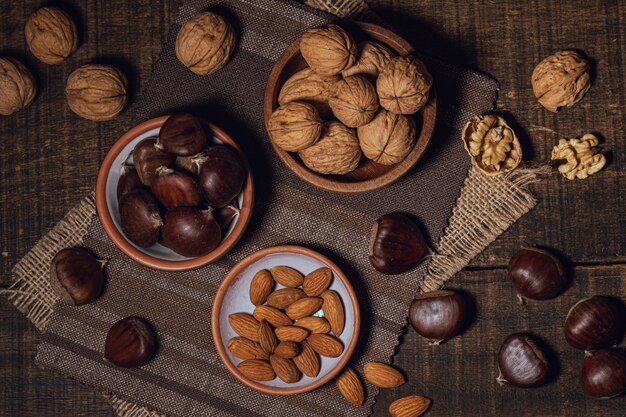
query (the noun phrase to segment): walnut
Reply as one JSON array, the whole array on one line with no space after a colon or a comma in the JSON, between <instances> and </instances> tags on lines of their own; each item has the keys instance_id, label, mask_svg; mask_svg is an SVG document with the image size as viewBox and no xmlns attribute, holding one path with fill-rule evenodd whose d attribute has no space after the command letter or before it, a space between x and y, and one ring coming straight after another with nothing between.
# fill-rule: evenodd
<instances>
[{"instance_id":1,"label":"walnut","mask_svg":"<svg viewBox=\"0 0 626 417\"><path fill-rule=\"evenodd\" d=\"M390 165L398 163L404 159L412 150L416 142L416 128L414 120L410 117L390 112L382 109L371 122L357 129L357 134L361 148L366 157L378 163L385 165Z\"/></svg>"},{"instance_id":2,"label":"walnut","mask_svg":"<svg viewBox=\"0 0 626 417\"><path fill-rule=\"evenodd\" d=\"M295 152L302 150L316 143L322 133L323 122L318 112L314 106L308 103L302 102L291 102L281 106L272 113L268 122L268 130L271 138L275 144L286 151Z\"/></svg>"},{"instance_id":3,"label":"walnut","mask_svg":"<svg viewBox=\"0 0 626 417\"><path fill-rule=\"evenodd\" d=\"M365 74L376 78L382 70L395 55L391 50L384 45L377 42L366 41L358 43L358 57L354 65L342 71L342 75L345 77L358 74Z\"/></svg>"},{"instance_id":4,"label":"walnut","mask_svg":"<svg viewBox=\"0 0 626 417\"><path fill-rule=\"evenodd\" d=\"M76 26L72 19L62 10L55 7L42 7L30 16L25 27L25 36L27 45L33 55L43 62L49 64L57 64L63 61L77 49L77 45L78 39Z\"/></svg>"},{"instance_id":5,"label":"walnut","mask_svg":"<svg viewBox=\"0 0 626 417\"><path fill-rule=\"evenodd\" d=\"M430 89L432 85L432 78L428 71L422 62L416 58L411 56L404 56L392 59L382 71L377 80L377 90L382 107L395 113L404 114L414 114L425 105L428 99Z\"/></svg>"},{"instance_id":6,"label":"walnut","mask_svg":"<svg viewBox=\"0 0 626 417\"><path fill-rule=\"evenodd\" d=\"M329 114L331 111L328 104L328 100L333 89L333 85L340 79L336 76L327 76L318 74L310 68L306 68L292 75L284 84L279 94L278 101L280 105L294 101L305 101L314 105L318 110L321 115Z\"/></svg>"},{"instance_id":7,"label":"walnut","mask_svg":"<svg viewBox=\"0 0 626 417\"><path fill-rule=\"evenodd\" d=\"M501 117L493 115L488 115L484 116L475 116L463 127L462 136L465 148L470 155L473 165L489 176L495 176L509 171L515 168L520 164L522 157L521 146L514 132Z\"/></svg>"},{"instance_id":8,"label":"walnut","mask_svg":"<svg viewBox=\"0 0 626 417\"><path fill-rule=\"evenodd\" d=\"M567 179L572 180L576 178L583 179L601 170L606 165L606 159L604 155L600 154L600 149L596 146L600 143L594 134L585 134L582 138L578 139L574 138L568 140L564 139L560 139L559 144L552 149L551 160L566 160L566 163L562 164L558 167L558 171Z\"/></svg>"},{"instance_id":9,"label":"walnut","mask_svg":"<svg viewBox=\"0 0 626 417\"><path fill-rule=\"evenodd\" d=\"M355 134L353 130L336 121L331 121L324 124L322 136L316 144L299 152L299 156L307 167L312 170L324 174L344 174L353 171L358 166L361 155L361 150Z\"/></svg>"},{"instance_id":10,"label":"walnut","mask_svg":"<svg viewBox=\"0 0 626 417\"><path fill-rule=\"evenodd\" d=\"M204 12L194 16L183 25L177 35L175 49L176 57L193 72L199 75L206 75L211 74L222 68L228 61L235 47L236 39L234 30L230 24L221 16L211 12Z\"/></svg>"},{"instance_id":11,"label":"walnut","mask_svg":"<svg viewBox=\"0 0 626 417\"><path fill-rule=\"evenodd\" d=\"M6 57L0 57L0 115L8 116L29 106L34 99L36 92L36 83L31 73L22 63L15 59Z\"/></svg>"},{"instance_id":12,"label":"walnut","mask_svg":"<svg viewBox=\"0 0 626 417\"><path fill-rule=\"evenodd\" d=\"M324 75L333 75L338 74L345 69L350 67L355 63L357 50L356 44L350 35L342 28L336 25L332 25L310 29L303 34L300 41L300 51L305 60L312 69L319 74Z\"/></svg>"},{"instance_id":13,"label":"walnut","mask_svg":"<svg viewBox=\"0 0 626 417\"><path fill-rule=\"evenodd\" d=\"M103 121L115 118L123 109L127 100L127 83L126 76L114 67L105 65L93 65L89 64L81 67L72 72L68 78L65 91L68 104L71 110L78 115L86 119L96 121Z\"/></svg>"},{"instance_id":14,"label":"walnut","mask_svg":"<svg viewBox=\"0 0 626 417\"><path fill-rule=\"evenodd\" d=\"M329 100L329 104L335 116L344 124L349 127L357 127L368 123L373 119L379 106L378 99L375 88L368 80L361 76L357 75L347 77L336 83L334 91Z\"/></svg>"}]
</instances>

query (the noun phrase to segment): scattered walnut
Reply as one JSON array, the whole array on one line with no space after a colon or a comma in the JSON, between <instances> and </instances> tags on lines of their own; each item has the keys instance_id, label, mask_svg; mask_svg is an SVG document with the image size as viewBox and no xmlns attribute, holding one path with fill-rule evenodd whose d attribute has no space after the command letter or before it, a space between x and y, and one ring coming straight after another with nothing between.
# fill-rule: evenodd
<instances>
[{"instance_id":1,"label":"scattered walnut","mask_svg":"<svg viewBox=\"0 0 626 417\"><path fill-rule=\"evenodd\" d=\"M343 71L342 74L345 77L358 74L366 74L377 78L379 74L389 61L394 58L394 53L384 45L377 42L365 41L358 44L357 60L354 65Z\"/></svg>"},{"instance_id":2,"label":"scattered walnut","mask_svg":"<svg viewBox=\"0 0 626 417\"><path fill-rule=\"evenodd\" d=\"M559 144L553 147L551 157L552 160L566 160L566 163L562 164L558 167L558 171L567 179L572 180L576 178L580 179L584 179L591 175L596 173L602 169L606 163L606 159L604 155L600 154L600 149L596 146L600 143L594 134L585 134L582 138L578 139L574 138L568 140L564 139L560 139Z\"/></svg>"},{"instance_id":3,"label":"scattered walnut","mask_svg":"<svg viewBox=\"0 0 626 417\"><path fill-rule=\"evenodd\" d=\"M281 106L272 113L268 122L268 131L274 143L286 151L295 152L302 150L314 144L320 137L322 130L323 122L318 112L314 106L308 103L302 102L291 102Z\"/></svg>"},{"instance_id":4,"label":"scattered walnut","mask_svg":"<svg viewBox=\"0 0 626 417\"><path fill-rule=\"evenodd\" d=\"M410 152L413 148L416 142L416 128L414 120L410 117L390 112L382 109L371 122L357 129L357 134L361 148L366 157L380 164L389 165L395 164L403 160Z\"/></svg>"},{"instance_id":5,"label":"scattered walnut","mask_svg":"<svg viewBox=\"0 0 626 417\"><path fill-rule=\"evenodd\" d=\"M77 45L78 39L76 26L72 19L62 10L55 7L42 7L30 16L25 27L25 36L27 45L33 55L43 62L49 64L57 64L63 61L77 49Z\"/></svg>"},{"instance_id":6,"label":"scattered walnut","mask_svg":"<svg viewBox=\"0 0 626 417\"><path fill-rule=\"evenodd\" d=\"M312 170L324 174L345 174L354 170L358 166L361 155L361 151L359 143L353 130L336 121L332 121L324 124L322 136L316 144L299 152L299 156L307 167Z\"/></svg>"},{"instance_id":7,"label":"scattered walnut","mask_svg":"<svg viewBox=\"0 0 626 417\"><path fill-rule=\"evenodd\" d=\"M305 68L292 76L286 81L281 90L278 99L279 105L294 101L305 101L314 105L318 110L321 115L329 114L331 111L328 104L328 100L333 89L333 85L340 79L335 76L327 76L318 74L310 68Z\"/></svg>"},{"instance_id":8,"label":"scattered walnut","mask_svg":"<svg viewBox=\"0 0 626 417\"><path fill-rule=\"evenodd\" d=\"M235 33L231 25L221 16L211 12L204 12L194 16L181 27L176 39L175 51L178 59L193 72L199 75L206 75L211 74L222 68L229 60L236 43Z\"/></svg>"},{"instance_id":9,"label":"scattered walnut","mask_svg":"<svg viewBox=\"0 0 626 417\"><path fill-rule=\"evenodd\" d=\"M552 112L558 112L562 106L569 107L580 101L591 86L589 75L590 65L579 53L569 50L564 50L556 53L546 58L537 65L532 74L531 81L534 94L542 106Z\"/></svg>"},{"instance_id":10,"label":"scattered walnut","mask_svg":"<svg viewBox=\"0 0 626 417\"><path fill-rule=\"evenodd\" d=\"M329 104L335 116L344 124L349 127L357 127L368 123L373 119L379 106L378 99L375 88L368 80L361 76L357 75L347 77L336 83L334 91L329 100Z\"/></svg>"},{"instance_id":11,"label":"scattered walnut","mask_svg":"<svg viewBox=\"0 0 626 417\"><path fill-rule=\"evenodd\" d=\"M303 34L300 41L300 51L303 57L310 67L319 74L324 75L334 75L353 65L356 59L357 48L355 43L351 36L342 28L336 25L332 25L310 29Z\"/></svg>"},{"instance_id":12,"label":"scattered walnut","mask_svg":"<svg viewBox=\"0 0 626 417\"><path fill-rule=\"evenodd\" d=\"M0 115L8 116L29 106L34 99L36 92L36 83L31 73L22 63L15 59L6 57L0 57Z\"/></svg>"},{"instance_id":13,"label":"scattered walnut","mask_svg":"<svg viewBox=\"0 0 626 417\"><path fill-rule=\"evenodd\" d=\"M78 115L89 120L102 121L113 119L123 110L127 99L127 83L126 76L114 67L105 65L90 65L82 66L71 73L66 83L66 96L68 104L72 111Z\"/></svg>"},{"instance_id":14,"label":"scattered walnut","mask_svg":"<svg viewBox=\"0 0 626 417\"><path fill-rule=\"evenodd\" d=\"M414 114L425 105L428 99L430 89L432 85L432 78L428 71L422 62L416 58L411 56L404 56L392 59L382 71L377 80L377 90L380 100L380 104L386 109L395 113L402 114Z\"/></svg>"},{"instance_id":15,"label":"scattered walnut","mask_svg":"<svg viewBox=\"0 0 626 417\"><path fill-rule=\"evenodd\" d=\"M486 115L484 116L475 116L464 126L462 133L462 137L465 148L470 155L473 164L485 174L491 176L498 175L509 171L515 168L520 164L522 157L521 146L514 132L501 117L493 115Z\"/></svg>"}]
</instances>

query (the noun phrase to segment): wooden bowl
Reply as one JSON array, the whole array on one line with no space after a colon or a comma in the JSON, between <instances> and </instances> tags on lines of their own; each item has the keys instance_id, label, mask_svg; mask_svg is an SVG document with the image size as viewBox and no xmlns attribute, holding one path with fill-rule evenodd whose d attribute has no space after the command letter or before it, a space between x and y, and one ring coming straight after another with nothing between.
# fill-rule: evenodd
<instances>
[{"instance_id":1,"label":"wooden bowl","mask_svg":"<svg viewBox=\"0 0 626 417\"><path fill-rule=\"evenodd\" d=\"M213 305L211 323L213 339L219 356L230 372L240 381L254 389L268 394L283 395L299 394L310 391L330 381L345 367L357 344L360 328L360 312L355 292L345 274L331 261L322 255L310 249L297 246L278 246L264 249L250 255L239 262L228 272L217 292ZM291 384L284 383L277 377L271 381L254 381L242 374L236 366L242 361L233 356L227 348L228 341L237 335L228 324L228 316L233 313L243 312L251 314L255 307L249 300L249 288L251 280L255 273L262 269L268 269L279 265L290 266L306 274L320 267L329 267L333 272L334 276L330 289L337 291L341 297L344 304L346 321L344 330L339 338L344 343L344 352L337 358L321 357L321 370L317 377L311 378L304 375L298 382ZM277 284L276 289L283 287ZM320 311L314 315L321 315Z\"/></svg>"},{"instance_id":2,"label":"wooden bowl","mask_svg":"<svg viewBox=\"0 0 626 417\"><path fill-rule=\"evenodd\" d=\"M431 90L429 99L425 106L414 116L419 134L417 141L414 147L404 160L394 165L383 165L375 163L363 156L357 169L347 174L341 175L325 175L317 173L307 168L296 153L292 153L282 150L271 141L276 152L284 164L296 175L313 186L329 191L343 193L362 193L382 188L398 180L412 169L424 154L431 140L434 131L436 115L436 99L434 85ZM278 107L278 96L283 85L288 78L298 71L306 67L306 63L299 52L299 40L296 40L286 48L275 64L269 76L264 96L264 118L267 131L269 118L274 110ZM399 55L411 54L415 51L410 44L392 31L371 23L355 22L348 29L356 41L369 40L377 41L386 45Z\"/></svg>"},{"instance_id":3,"label":"wooden bowl","mask_svg":"<svg viewBox=\"0 0 626 417\"><path fill-rule=\"evenodd\" d=\"M216 144L223 143L232 147L239 155L246 166L248 174L243 190L238 197L240 213L230 226L220 244L211 252L202 256L191 258L184 257L158 243L148 248L142 248L129 241L124 235L120 225L118 202L116 192L120 174L120 168L138 142L146 138L157 136L162 125L169 116L163 116L142 123L134 127L124 134L111 148L104 160L99 171L96 186L96 208L103 227L108 236L119 249L131 258L140 263L151 268L169 271L181 271L194 269L218 260L230 251L243 234L251 218L253 203L253 179L244 155L235 141L221 129L213 124L207 123L207 127L213 135L212 141Z\"/></svg>"}]
</instances>

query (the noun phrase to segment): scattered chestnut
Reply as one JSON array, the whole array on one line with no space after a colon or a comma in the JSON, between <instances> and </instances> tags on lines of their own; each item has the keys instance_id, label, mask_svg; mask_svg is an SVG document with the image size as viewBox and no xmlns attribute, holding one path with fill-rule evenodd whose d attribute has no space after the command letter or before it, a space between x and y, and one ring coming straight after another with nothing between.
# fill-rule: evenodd
<instances>
[{"instance_id":1,"label":"scattered chestnut","mask_svg":"<svg viewBox=\"0 0 626 417\"><path fill-rule=\"evenodd\" d=\"M105 262L96 259L85 249L75 247L73 248L66 248L59 251L52 260L50 270L50 283L55 293L67 304L79 306L95 301L101 294L103 290L105 280L103 269Z\"/></svg>"},{"instance_id":2,"label":"scattered chestnut","mask_svg":"<svg viewBox=\"0 0 626 417\"><path fill-rule=\"evenodd\" d=\"M209 253L217 247L221 239L221 232L220 227L213 217L212 213L212 209L204 210L186 207L179 207L166 212L164 219L162 230L162 237L164 244L175 252L183 256L190 257L200 256Z\"/></svg>"},{"instance_id":3,"label":"scattered chestnut","mask_svg":"<svg viewBox=\"0 0 626 417\"><path fill-rule=\"evenodd\" d=\"M422 294L414 299L411 304L409 310L409 322L418 334L428 339L430 344L437 345L459 333L463 327L465 318L466 302L463 296L457 292L446 290L440 290Z\"/></svg>"},{"instance_id":4,"label":"scattered chestnut","mask_svg":"<svg viewBox=\"0 0 626 417\"><path fill-rule=\"evenodd\" d=\"M199 205L202 197L196 181L188 175L167 167L162 166L157 168L155 177L151 180L150 189L152 193L163 205L168 210L174 208L184 206L194 207Z\"/></svg>"},{"instance_id":5,"label":"scattered chestnut","mask_svg":"<svg viewBox=\"0 0 626 417\"><path fill-rule=\"evenodd\" d=\"M507 383L514 386L523 388L534 387L541 385L549 379L551 370L545 354L537 345L530 335L519 333L509 335L501 346L498 356L499 374L496 380L501 385Z\"/></svg>"},{"instance_id":6,"label":"scattered chestnut","mask_svg":"<svg viewBox=\"0 0 626 417\"><path fill-rule=\"evenodd\" d=\"M215 210L213 213L216 220L220 226L223 232L227 230L235 219L239 216L240 210L237 205L237 202L234 200L228 205L222 208Z\"/></svg>"},{"instance_id":7,"label":"scattered chestnut","mask_svg":"<svg viewBox=\"0 0 626 417\"><path fill-rule=\"evenodd\" d=\"M133 162L141 181L144 185L149 186L152 179L156 174L156 169L161 166L165 166L170 167L174 165L176 156L162 151L156 147L156 138L146 138L137 144L133 151Z\"/></svg>"},{"instance_id":8,"label":"scattered chestnut","mask_svg":"<svg viewBox=\"0 0 626 417\"><path fill-rule=\"evenodd\" d=\"M151 326L144 320L138 317L127 317L113 324L106 336L104 354L104 358L118 367L129 368L135 368L146 364L153 358L156 350L156 336Z\"/></svg>"},{"instance_id":9,"label":"scattered chestnut","mask_svg":"<svg viewBox=\"0 0 626 417\"><path fill-rule=\"evenodd\" d=\"M164 122L159 132L158 143L159 148L164 150L169 153L181 156L190 156L198 153L204 148L206 141L206 135L199 119L191 114L183 112L172 115Z\"/></svg>"},{"instance_id":10,"label":"scattered chestnut","mask_svg":"<svg viewBox=\"0 0 626 417\"><path fill-rule=\"evenodd\" d=\"M225 206L235 198L242 190L246 176L246 170L244 165L239 156L233 150L226 146L213 146L205 149L205 156L200 167L199 176L199 184L203 194L208 204L215 208L221 208Z\"/></svg>"},{"instance_id":11,"label":"scattered chestnut","mask_svg":"<svg viewBox=\"0 0 626 417\"><path fill-rule=\"evenodd\" d=\"M580 377L580 382L583 389L590 396L600 399L607 399L619 396L626 392L626 350L615 348L609 348L591 352L586 352L583 361Z\"/></svg>"},{"instance_id":12,"label":"scattered chestnut","mask_svg":"<svg viewBox=\"0 0 626 417\"><path fill-rule=\"evenodd\" d=\"M516 253L510 260L508 266L508 276L514 287L518 298L521 303L525 303L525 298L536 300L544 300L554 298L563 292L567 286L567 282L563 266L559 260L547 251L533 247L519 249Z\"/></svg>"},{"instance_id":13,"label":"scattered chestnut","mask_svg":"<svg viewBox=\"0 0 626 417\"><path fill-rule=\"evenodd\" d=\"M132 242L141 247L149 247L157 243L162 223L163 223L160 215L158 205L154 197L147 190L141 189L137 189L123 196L119 203L119 209L121 228L128 239Z\"/></svg>"},{"instance_id":14,"label":"scattered chestnut","mask_svg":"<svg viewBox=\"0 0 626 417\"><path fill-rule=\"evenodd\" d=\"M118 201L126 194L134 190L139 188L143 188L143 184L140 179L134 166L124 164L121 169L121 175L118 182L117 189L117 195Z\"/></svg>"},{"instance_id":15,"label":"scattered chestnut","mask_svg":"<svg viewBox=\"0 0 626 417\"><path fill-rule=\"evenodd\" d=\"M398 274L406 272L414 268L422 262L431 252L420 229L415 222L408 217L399 213L390 213L382 216L378 219L371 232L369 251L369 258L374 268L385 274Z\"/></svg>"},{"instance_id":16,"label":"scattered chestnut","mask_svg":"<svg viewBox=\"0 0 626 417\"><path fill-rule=\"evenodd\" d=\"M604 296L595 296L578 301L569 311L566 318L564 328L564 334L567 341L572 347L583 350L598 349L608 347L616 343L622 338L624 329L623 330L624 317L622 317L623 307L618 301L612 298Z\"/></svg>"}]
</instances>

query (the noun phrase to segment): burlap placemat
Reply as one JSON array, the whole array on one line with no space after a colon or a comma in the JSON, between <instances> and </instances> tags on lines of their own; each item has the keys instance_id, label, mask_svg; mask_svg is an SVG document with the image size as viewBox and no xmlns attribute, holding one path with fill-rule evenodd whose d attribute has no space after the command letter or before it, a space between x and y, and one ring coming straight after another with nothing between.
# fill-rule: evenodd
<instances>
[{"instance_id":1,"label":"burlap placemat","mask_svg":"<svg viewBox=\"0 0 626 417\"><path fill-rule=\"evenodd\" d=\"M536 203L525 187L537 178L534 172L521 170L498 178L487 178L472 170L458 135L461 127L470 116L492 110L498 84L489 77L423 56L436 81L439 108L437 128L429 151L419 166L397 184L375 192L354 196L334 195L309 187L286 170L274 155L264 131L262 117L262 94L270 69L284 48L307 28L328 22L333 17L287 0L185 1L142 99L134 110L137 122L185 108L222 126L241 143L249 158L257 183L255 219L241 243L221 262L186 273L163 273L144 268L125 257L107 238L95 213L92 194L76 207L17 264L13 272L15 282L8 296L45 333L37 355L37 363L108 392L112 404L121 416L157 416L150 408L171 416L244 415L364 416L370 412L377 389L368 384L366 406L357 409L346 403L331 383L311 393L289 397L275 397L257 393L237 382L222 365L216 353L209 329L212 298L224 274L235 262L258 249L279 244L299 244L315 248L337 262L346 271L358 291L364 322L359 346L352 363L357 369L370 360L389 361L405 321L407 303L419 290L437 288ZM381 275L371 268L366 255L369 229L377 216L390 211L410 212L420 219L438 251L433 261L408 274L390 277ZM209 77L196 77L176 60L172 46L181 23L197 12L211 7L217 8L237 24L241 39L233 59L223 70ZM47 281L50 260L60 248L82 243L107 261L107 291L97 303L77 308L58 305ZM143 315L155 325L160 341L159 355L148 365L136 370L120 370L102 360L103 341L110 324L127 315ZM368 16L367 7L359 0L332 3L334 13L346 17L353 13ZM448 228L441 236L456 203ZM327 4L312 0L318 8Z\"/></svg>"}]
</instances>

